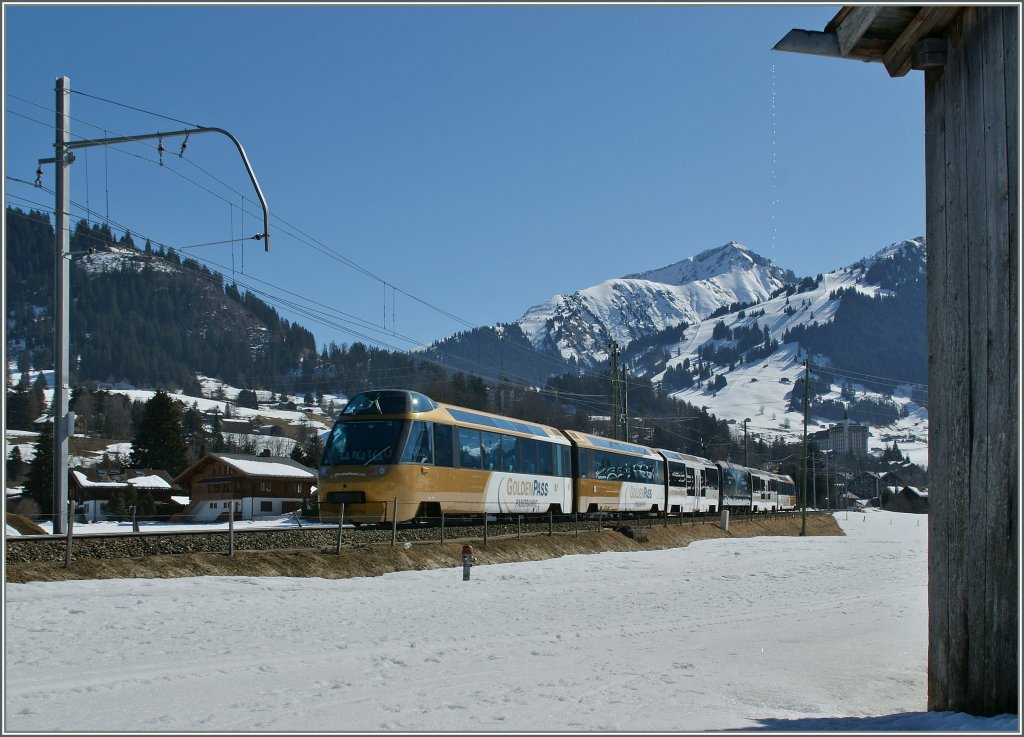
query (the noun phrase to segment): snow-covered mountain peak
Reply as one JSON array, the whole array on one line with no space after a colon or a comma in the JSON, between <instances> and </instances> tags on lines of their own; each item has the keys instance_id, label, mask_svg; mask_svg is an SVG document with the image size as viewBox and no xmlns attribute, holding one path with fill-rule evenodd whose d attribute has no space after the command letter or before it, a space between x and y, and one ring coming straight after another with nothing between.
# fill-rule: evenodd
<instances>
[{"instance_id":1,"label":"snow-covered mountain peak","mask_svg":"<svg viewBox=\"0 0 1024 737\"><path fill-rule=\"evenodd\" d=\"M795 282L796 276L734 241L659 269L609 280L569 295L556 295L546 302L530 308L518 323L535 348L557 353L567 360L574 358L586 364L603 361L608 342L616 341L623 347L638 338L684 323L693 324L730 305L762 302L782 287Z\"/></svg>"},{"instance_id":2,"label":"snow-covered mountain peak","mask_svg":"<svg viewBox=\"0 0 1024 737\"><path fill-rule=\"evenodd\" d=\"M731 241L721 246L706 250L662 268L629 275L626 279L640 279L678 286L698 281L714 279L727 274L738 272L762 271L781 281L794 281L795 277L792 273L777 266L767 259L760 256L741 243Z\"/></svg>"},{"instance_id":3,"label":"snow-covered mountain peak","mask_svg":"<svg viewBox=\"0 0 1024 737\"><path fill-rule=\"evenodd\" d=\"M852 266L864 265L869 267L876 263L890 260L900 257L920 260L923 265L926 258L925 239L922 235L918 237L895 242L881 249L872 255L858 262Z\"/></svg>"}]
</instances>

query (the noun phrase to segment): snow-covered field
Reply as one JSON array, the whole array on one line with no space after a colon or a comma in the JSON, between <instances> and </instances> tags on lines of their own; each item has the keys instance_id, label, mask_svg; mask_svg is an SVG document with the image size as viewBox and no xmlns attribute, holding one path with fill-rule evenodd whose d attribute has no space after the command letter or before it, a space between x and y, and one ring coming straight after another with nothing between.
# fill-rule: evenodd
<instances>
[{"instance_id":1,"label":"snow-covered field","mask_svg":"<svg viewBox=\"0 0 1024 737\"><path fill-rule=\"evenodd\" d=\"M454 545L451 568L345 580L221 577L6 584L4 731L490 731L919 730L1018 731L1016 715L987 719L926 712L927 582L927 519L875 511L837 515L846 537L721 539L674 550L572 556L538 562L476 566L465 583ZM486 565L487 551L480 546L477 561Z\"/></svg>"}]
</instances>

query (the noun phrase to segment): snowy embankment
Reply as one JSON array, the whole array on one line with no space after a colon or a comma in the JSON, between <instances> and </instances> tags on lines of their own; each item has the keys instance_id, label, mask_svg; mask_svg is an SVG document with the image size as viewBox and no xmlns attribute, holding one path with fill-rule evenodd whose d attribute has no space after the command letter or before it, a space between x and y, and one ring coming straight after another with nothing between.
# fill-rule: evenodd
<instances>
[{"instance_id":1,"label":"snowy embankment","mask_svg":"<svg viewBox=\"0 0 1024 737\"><path fill-rule=\"evenodd\" d=\"M690 731L765 728L775 730L1017 730L1017 717L978 719L961 715L926 713L927 595L927 518L883 512L837 514L846 537L723 538L673 550L574 556L528 563L476 566L465 583L460 567L346 580L216 577L162 580L100 580L6 585L6 731L349 731L394 730Z\"/></svg>"}]
</instances>

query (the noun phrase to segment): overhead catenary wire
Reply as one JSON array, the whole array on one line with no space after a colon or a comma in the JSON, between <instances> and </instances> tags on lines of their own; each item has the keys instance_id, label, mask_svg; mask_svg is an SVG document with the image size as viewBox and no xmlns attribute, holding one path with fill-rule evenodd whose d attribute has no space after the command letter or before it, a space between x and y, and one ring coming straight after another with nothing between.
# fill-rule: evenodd
<instances>
[{"instance_id":1,"label":"overhead catenary wire","mask_svg":"<svg viewBox=\"0 0 1024 737\"><path fill-rule=\"evenodd\" d=\"M471 329L475 329L479 326L458 316L390 283L377 275L344 256L277 216L272 217L279 225L283 223L287 227L283 231L285 235L290 235L299 242L310 246L324 255L339 261L365 275L370 278L377 280L385 286L392 285L393 293L398 292L422 305L439 313ZM173 173L219 199L228 201L216 193L177 171L172 167L166 167ZM125 151L115 146L115 151L128 155L149 163L163 166L163 162L151 160L133 153ZM500 336L499 340L512 350L527 353L526 347L507 341L504 336ZM210 174L190 160L185 160L219 182L221 181ZM99 128L95 124L85 121L78 121L91 126ZM153 148L153 144L143 141L138 142ZM288 228L290 228L299 234L289 233ZM422 340L413 344L418 345L423 344ZM42 121L34 121L46 126ZM583 374L590 373L583 369ZM46 106L38 105L45 110ZM23 99L16 96L10 95L18 99ZM397 334L397 331L393 330L393 334ZM464 357L461 361L468 361ZM105 145L105 149L110 147ZM242 210L244 214L244 205Z\"/></svg>"}]
</instances>

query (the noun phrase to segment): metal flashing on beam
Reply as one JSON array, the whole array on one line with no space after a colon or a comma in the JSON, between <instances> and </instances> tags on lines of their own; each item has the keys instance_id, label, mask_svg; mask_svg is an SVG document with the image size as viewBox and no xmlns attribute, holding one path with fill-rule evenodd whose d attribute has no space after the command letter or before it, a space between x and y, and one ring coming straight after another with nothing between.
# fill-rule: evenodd
<instances>
[{"instance_id":1,"label":"metal flashing on beam","mask_svg":"<svg viewBox=\"0 0 1024 737\"><path fill-rule=\"evenodd\" d=\"M816 31L810 31L798 29L792 29L773 47L773 51L784 51L834 57L841 57L838 40L836 34Z\"/></svg>"}]
</instances>

